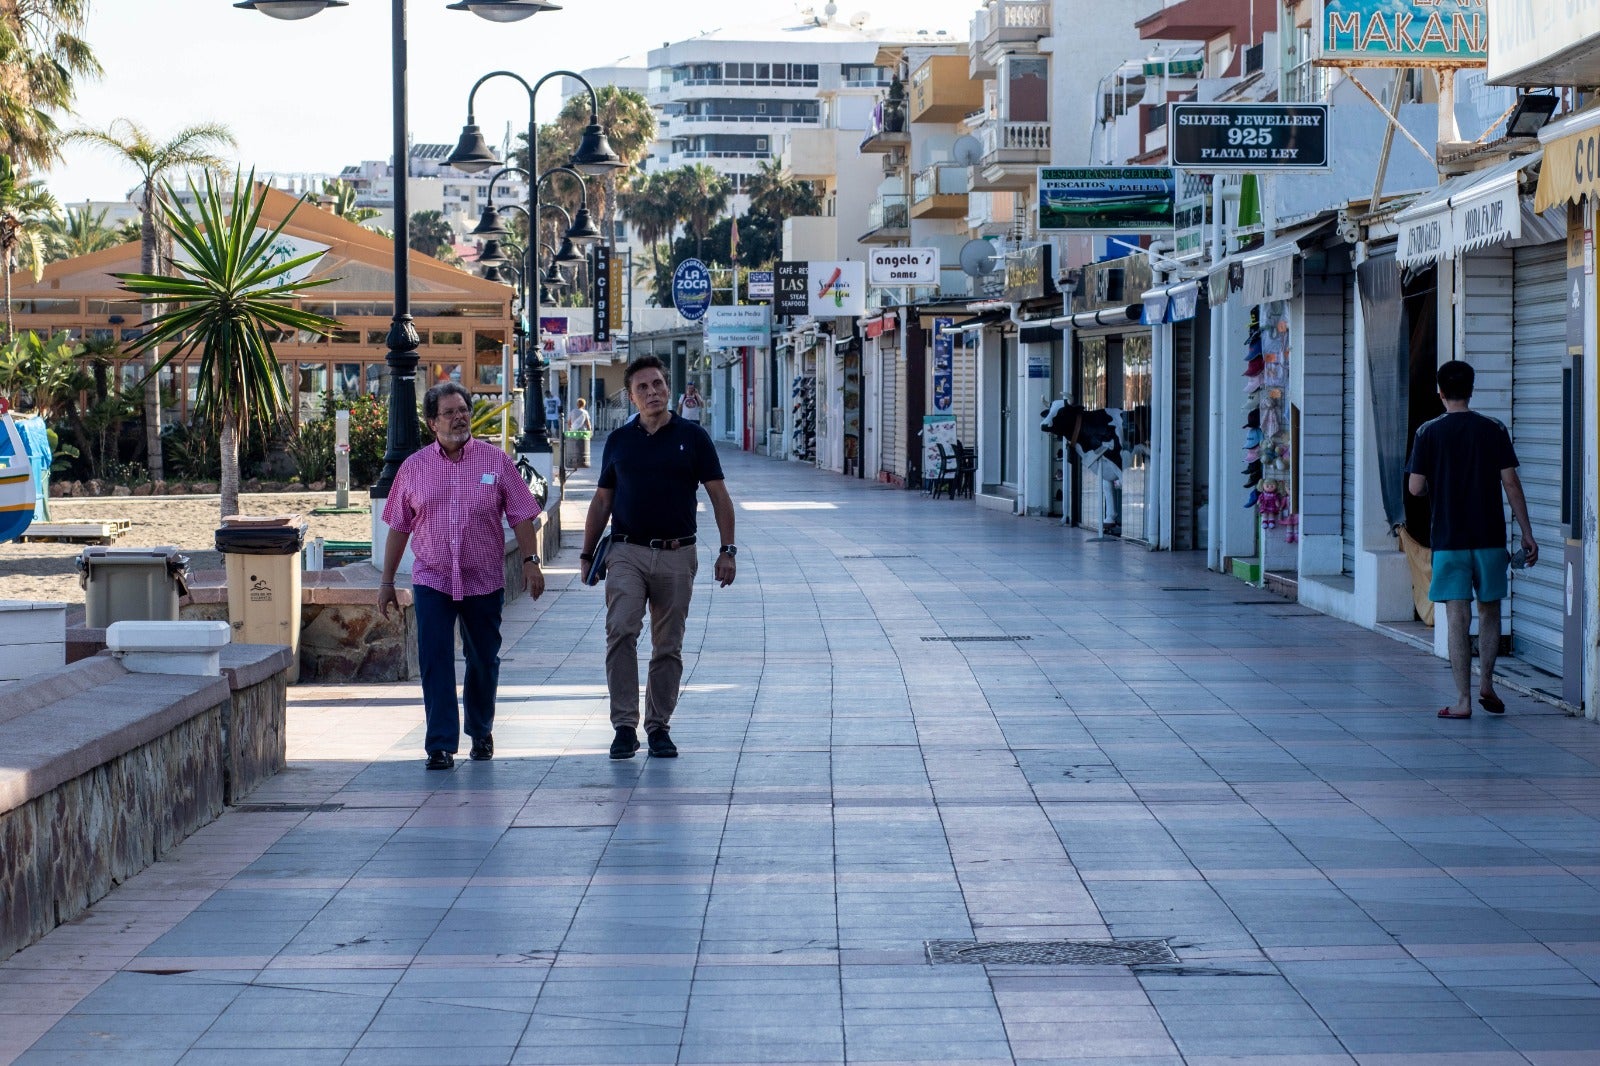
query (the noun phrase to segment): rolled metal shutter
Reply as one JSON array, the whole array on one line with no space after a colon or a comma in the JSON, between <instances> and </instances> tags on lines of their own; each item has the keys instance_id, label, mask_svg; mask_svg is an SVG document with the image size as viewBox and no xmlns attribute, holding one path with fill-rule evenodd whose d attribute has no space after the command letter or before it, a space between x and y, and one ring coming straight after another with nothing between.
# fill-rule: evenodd
<instances>
[{"instance_id":1,"label":"rolled metal shutter","mask_svg":"<svg viewBox=\"0 0 1600 1066\"><path fill-rule=\"evenodd\" d=\"M956 417L956 438L974 448L977 442L976 419L977 366L976 354L977 346L964 343L966 337L958 337L953 354L952 367L952 412ZM998 334L991 334L996 344L1001 342ZM1009 343L1016 344L1014 336Z\"/></svg>"},{"instance_id":2,"label":"rolled metal shutter","mask_svg":"<svg viewBox=\"0 0 1600 1066\"><path fill-rule=\"evenodd\" d=\"M1355 344L1356 327L1355 312L1356 286L1353 281L1346 284L1343 303L1344 327L1342 361L1342 412L1341 509L1342 573L1349 575L1355 574L1356 530L1355 524L1357 439L1355 418L1357 387Z\"/></svg>"},{"instance_id":3,"label":"rolled metal shutter","mask_svg":"<svg viewBox=\"0 0 1600 1066\"><path fill-rule=\"evenodd\" d=\"M1562 369L1566 349L1565 246L1558 243L1515 250L1512 415L1511 429L1534 536L1544 556L1538 565L1515 574L1512 584L1512 652L1527 662L1559 676L1563 665L1563 614L1565 598L1561 553L1564 542L1559 518L1562 465Z\"/></svg>"},{"instance_id":4,"label":"rolled metal shutter","mask_svg":"<svg viewBox=\"0 0 1600 1066\"><path fill-rule=\"evenodd\" d=\"M883 472L902 479L906 472L903 432L903 416L900 399L904 394L904 370L896 347L882 346L880 350L881 384L881 416L879 424L880 432L881 463Z\"/></svg>"}]
</instances>

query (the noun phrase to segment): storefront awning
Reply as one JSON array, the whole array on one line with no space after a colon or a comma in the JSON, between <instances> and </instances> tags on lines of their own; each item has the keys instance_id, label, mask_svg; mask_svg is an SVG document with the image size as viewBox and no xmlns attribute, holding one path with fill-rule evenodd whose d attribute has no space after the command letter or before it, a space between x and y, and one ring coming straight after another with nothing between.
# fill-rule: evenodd
<instances>
[{"instance_id":1,"label":"storefront awning","mask_svg":"<svg viewBox=\"0 0 1600 1066\"><path fill-rule=\"evenodd\" d=\"M1187 280L1150 290L1142 294L1142 322L1149 325L1185 321L1193 318L1196 314L1199 294L1199 280Z\"/></svg>"},{"instance_id":2,"label":"storefront awning","mask_svg":"<svg viewBox=\"0 0 1600 1066\"><path fill-rule=\"evenodd\" d=\"M868 339L874 339L885 333L896 330L898 326L898 316L893 313L888 313L863 320L861 328L864 336Z\"/></svg>"},{"instance_id":3,"label":"storefront awning","mask_svg":"<svg viewBox=\"0 0 1600 1066\"><path fill-rule=\"evenodd\" d=\"M1539 139L1544 148L1544 158L1535 195L1535 211L1542 213L1552 207L1580 200L1600 193L1600 108L1591 108L1570 117L1546 126L1539 133Z\"/></svg>"},{"instance_id":4,"label":"storefront awning","mask_svg":"<svg viewBox=\"0 0 1600 1066\"><path fill-rule=\"evenodd\" d=\"M1401 266L1414 267L1454 258L1457 254L1519 238L1523 230L1518 184L1521 173L1542 158L1540 151L1470 173L1452 177L1395 215L1395 223L1400 232L1397 260Z\"/></svg>"},{"instance_id":5,"label":"storefront awning","mask_svg":"<svg viewBox=\"0 0 1600 1066\"><path fill-rule=\"evenodd\" d=\"M1217 307L1237 294L1247 306L1290 299L1294 296L1293 263L1303 244L1321 235L1334 223L1331 218L1291 231L1259 247L1230 256L1211 269L1208 280L1209 304Z\"/></svg>"}]
</instances>

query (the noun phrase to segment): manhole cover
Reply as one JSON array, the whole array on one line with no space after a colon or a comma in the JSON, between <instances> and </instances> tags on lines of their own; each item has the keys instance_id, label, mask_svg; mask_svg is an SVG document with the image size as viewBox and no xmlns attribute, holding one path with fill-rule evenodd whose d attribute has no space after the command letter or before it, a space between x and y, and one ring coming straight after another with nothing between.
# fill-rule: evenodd
<instances>
[{"instance_id":1,"label":"manhole cover","mask_svg":"<svg viewBox=\"0 0 1600 1066\"><path fill-rule=\"evenodd\" d=\"M996 941L931 940L925 943L928 957L931 964L1050 965L1109 965L1126 966L1171 963L1180 961L1165 941L1160 939L1116 940Z\"/></svg>"},{"instance_id":2,"label":"manhole cover","mask_svg":"<svg viewBox=\"0 0 1600 1066\"><path fill-rule=\"evenodd\" d=\"M1011 642L1032 640L1030 636L1022 635L1007 635L1003 636L925 636L920 639L924 642L976 643L981 642Z\"/></svg>"},{"instance_id":3,"label":"manhole cover","mask_svg":"<svg viewBox=\"0 0 1600 1066\"><path fill-rule=\"evenodd\" d=\"M326 803L322 804L304 803L248 803L235 805L232 809L242 813L315 813L340 811L345 806L341 803Z\"/></svg>"}]
</instances>

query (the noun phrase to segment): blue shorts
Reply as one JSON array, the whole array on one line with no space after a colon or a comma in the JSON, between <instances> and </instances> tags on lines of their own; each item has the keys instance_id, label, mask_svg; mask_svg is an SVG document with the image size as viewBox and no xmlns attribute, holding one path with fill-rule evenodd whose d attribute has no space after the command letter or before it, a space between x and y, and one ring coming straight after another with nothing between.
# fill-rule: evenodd
<instances>
[{"instance_id":1,"label":"blue shorts","mask_svg":"<svg viewBox=\"0 0 1600 1066\"><path fill-rule=\"evenodd\" d=\"M1434 602L1441 602L1476 599L1481 602L1495 602L1505 599L1508 594L1508 573L1509 555L1505 547L1467 550L1436 550L1432 552L1432 573L1428 598Z\"/></svg>"}]
</instances>

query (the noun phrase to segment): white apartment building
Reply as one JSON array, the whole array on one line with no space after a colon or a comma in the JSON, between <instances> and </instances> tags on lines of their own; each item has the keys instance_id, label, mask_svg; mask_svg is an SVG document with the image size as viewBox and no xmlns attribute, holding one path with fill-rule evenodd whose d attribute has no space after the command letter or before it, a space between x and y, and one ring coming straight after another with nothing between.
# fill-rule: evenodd
<instances>
[{"instance_id":1,"label":"white apartment building","mask_svg":"<svg viewBox=\"0 0 1600 1066\"><path fill-rule=\"evenodd\" d=\"M647 97L658 114L658 137L647 168L664 170L704 162L732 180L736 194L731 210L744 211L743 188L762 162L779 156L790 131L820 128L825 123L825 97L843 118L840 127L852 126L856 111L865 116L887 85L890 73L876 63L880 44L892 39L952 40L944 31L890 32L869 26L866 14L839 21L835 4L771 22L720 29L649 51Z\"/></svg>"},{"instance_id":2,"label":"white apartment building","mask_svg":"<svg viewBox=\"0 0 1600 1066\"><path fill-rule=\"evenodd\" d=\"M445 161L455 147L454 143L412 143L410 151L408 202L410 212L438 211L444 215L460 239L476 225L483 207L489 202L490 181L495 171L468 174L447 165ZM337 177L355 188L357 206L377 209L380 213L371 225L393 229L394 170L391 160L369 160L344 167ZM493 198L498 204L527 203L526 183L519 174L508 174L493 183ZM510 152L510 131L501 151Z\"/></svg>"}]
</instances>

